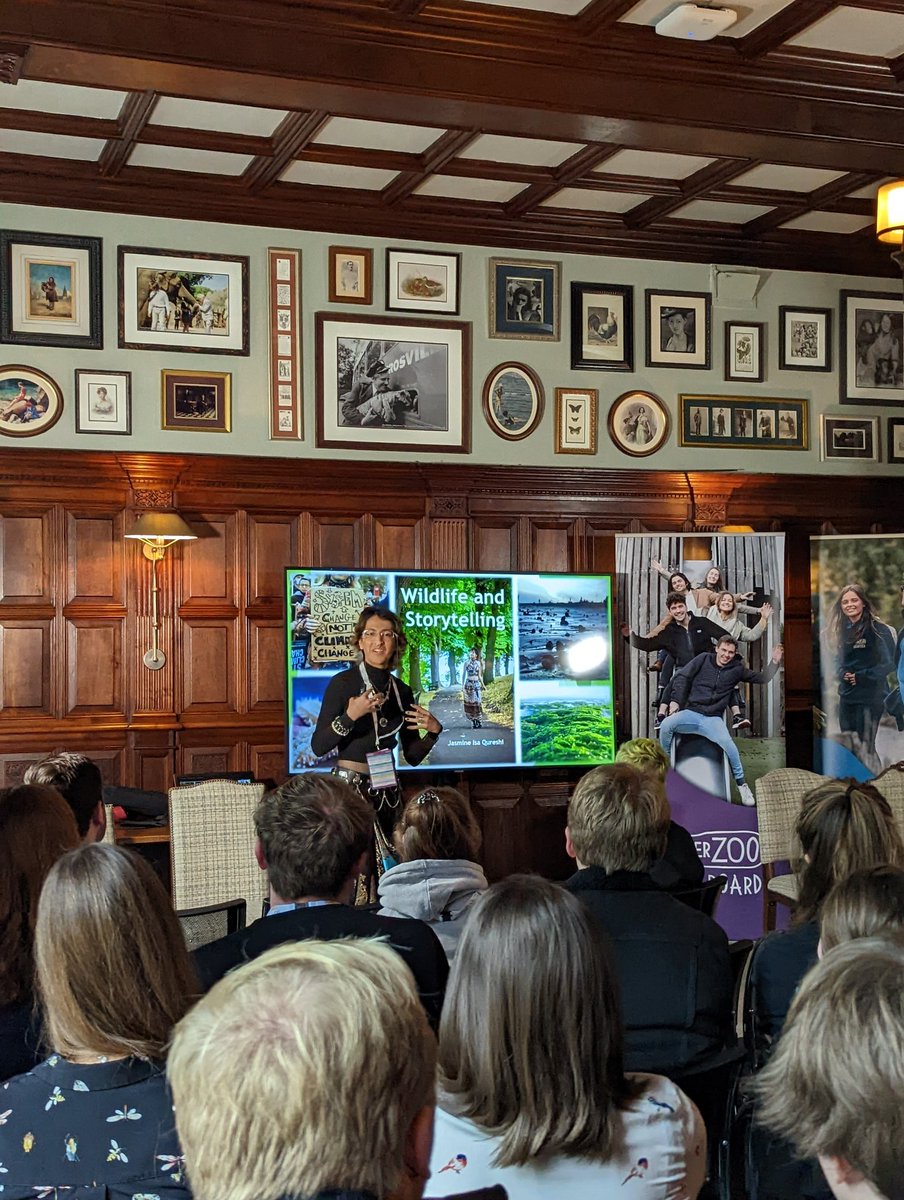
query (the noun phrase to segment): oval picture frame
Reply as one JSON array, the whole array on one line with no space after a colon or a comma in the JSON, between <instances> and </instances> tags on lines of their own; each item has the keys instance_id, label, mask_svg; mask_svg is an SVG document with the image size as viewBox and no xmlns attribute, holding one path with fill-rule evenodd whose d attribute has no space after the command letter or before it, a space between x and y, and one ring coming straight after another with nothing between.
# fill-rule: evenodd
<instances>
[{"instance_id":1,"label":"oval picture frame","mask_svg":"<svg viewBox=\"0 0 904 1200\"><path fill-rule=\"evenodd\" d=\"M543 415L545 399L543 386L536 372L525 364L516 362L505 362L494 368L487 377L483 386L482 399L483 411L488 424L495 434L507 440L520 440L530 435L537 427Z\"/></svg>"},{"instance_id":2,"label":"oval picture frame","mask_svg":"<svg viewBox=\"0 0 904 1200\"><path fill-rule=\"evenodd\" d=\"M664 445L670 431L670 419L668 411L662 401L652 393L635 390L624 393L615 400L608 414L608 430L611 441L623 453L633 457L644 457L654 454Z\"/></svg>"},{"instance_id":3,"label":"oval picture frame","mask_svg":"<svg viewBox=\"0 0 904 1200\"><path fill-rule=\"evenodd\" d=\"M52 427L60 418L63 408L63 396L59 385L46 373L24 365L0 366L0 435L17 438L37 436Z\"/></svg>"}]
</instances>

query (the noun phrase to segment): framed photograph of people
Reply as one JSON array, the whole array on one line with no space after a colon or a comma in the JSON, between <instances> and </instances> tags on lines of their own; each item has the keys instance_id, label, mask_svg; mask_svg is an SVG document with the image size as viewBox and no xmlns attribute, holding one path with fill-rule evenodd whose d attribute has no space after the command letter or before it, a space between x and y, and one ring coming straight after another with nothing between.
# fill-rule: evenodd
<instances>
[{"instance_id":1,"label":"framed photograph of people","mask_svg":"<svg viewBox=\"0 0 904 1200\"><path fill-rule=\"evenodd\" d=\"M532 433L539 423L543 413L545 397L542 384L537 374L527 365L515 362L505 362L493 369L485 380L482 393L483 412L490 427L498 436L508 440L520 440Z\"/></svg>"},{"instance_id":2,"label":"framed photograph of people","mask_svg":"<svg viewBox=\"0 0 904 1200\"><path fill-rule=\"evenodd\" d=\"M5 230L0 230L0 294L4 298L0 310L0 340L7 343L65 347L71 349L101 349L103 345L102 304L101 239Z\"/></svg>"},{"instance_id":3,"label":"framed photograph of people","mask_svg":"<svg viewBox=\"0 0 904 1200\"><path fill-rule=\"evenodd\" d=\"M598 389L555 388L555 454L595 454L597 449L598 403Z\"/></svg>"},{"instance_id":4,"label":"framed photograph of people","mask_svg":"<svg viewBox=\"0 0 904 1200\"><path fill-rule=\"evenodd\" d=\"M161 374L162 392L162 429L169 430L213 432L229 432L231 428L231 374L215 372L162 370Z\"/></svg>"},{"instance_id":5,"label":"framed photograph of people","mask_svg":"<svg viewBox=\"0 0 904 1200\"><path fill-rule=\"evenodd\" d=\"M455 315L459 312L461 259L461 253L440 253L422 250L407 250L388 248L386 252L386 308L390 311Z\"/></svg>"},{"instance_id":6,"label":"framed photograph of people","mask_svg":"<svg viewBox=\"0 0 904 1200\"><path fill-rule=\"evenodd\" d=\"M63 396L61 390L54 380L44 372L22 365L0 366L0 435L19 438L36 436L51 428L60 418L63 407Z\"/></svg>"},{"instance_id":7,"label":"framed photograph of people","mask_svg":"<svg viewBox=\"0 0 904 1200\"><path fill-rule=\"evenodd\" d=\"M329 303L369 305L373 303L373 250L368 248L337 246L330 246L329 251Z\"/></svg>"},{"instance_id":8,"label":"framed photograph of people","mask_svg":"<svg viewBox=\"0 0 904 1200\"><path fill-rule=\"evenodd\" d=\"M709 369L711 365L711 294L700 292L670 293L648 288L645 293L646 363L647 367L674 367L690 369Z\"/></svg>"},{"instance_id":9,"label":"framed photograph of people","mask_svg":"<svg viewBox=\"0 0 904 1200\"><path fill-rule=\"evenodd\" d=\"M613 403L608 415L608 431L613 444L622 452L633 457L643 457L653 454L661 448L668 436L670 425L669 413L662 401L651 393L643 391L630 391L622 395Z\"/></svg>"},{"instance_id":10,"label":"framed photograph of people","mask_svg":"<svg viewBox=\"0 0 904 1200\"><path fill-rule=\"evenodd\" d=\"M850 459L868 462L879 462L878 417L852 418L821 415L821 461L840 459Z\"/></svg>"},{"instance_id":11,"label":"framed photograph of people","mask_svg":"<svg viewBox=\"0 0 904 1200\"><path fill-rule=\"evenodd\" d=\"M679 445L688 446L748 449L807 450L809 445L808 401L768 397L736 397L684 394L679 396Z\"/></svg>"},{"instance_id":12,"label":"framed photograph of people","mask_svg":"<svg viewBox=\"0 0 904 1200\"><path fill-rule=\"evenodd\" d=\"M470 323L393 317L351 317L344 313L315 313L316 383L316 443L317 447L366 450L468 452L470 448Z\"/></svg>"},{"instance_id":13,"label":"framed photograph of people","mask_svg":"<svg viewBox=\"0 0 904 1200\"><path fill-rule=\"evenodd\" d=\"M725 322L724 361L724 377L726 381L763 382L765 373L765 325L761 323L730 322Z\"/></svg>"},{"instance_id":14,"label":"framed photograph of people","mask_svg":"<svg viewBox=\"0 0 904 1200\"><path fill-rule=\"evenodd\" d=\"M76 407L76 433L131 435L131 372L75 370Z\"/></svg>"},{"instance_id":15,"label":"framed photograph of people","mask_svg":"<svg viewBox=\"0 0 904 1200\"><path fill-rule=\"evenodd\" d=\"M119 328L119 347L131 349L163 349L174 352L244 355L249 353L249 303L248 288L249 258L240 256L208 256L195 253L120 246L118 250Z\"/></svg>"},{"instance_id":16,"label":"framed photograph of people","mask_svg":"<svg viewBox=\"0 0 904 1200\"><path fill-rule=\"evenodd\" d=\"M904 418L890 417L887 421L887 447L886 462L890 464L904 464Z\"/></svg>"},{"instance_id":17,"label":"framed photograph of people","mask_svg":"<svg viewBox=\"0 0 904 1200\"><path fill-rule=\"evenodd\" d=\"M899 289L897 296L882 293L845 291L840 292L840 346L841 352L840 397L841 403L897 405L904 404L904 364L901 359L904 342L904 302Z\"/></svg>"},{"instance_id":18,"label":"framed photograph of people","mask_svg":"<svg viewBox=\"0 0 904 1200\"><path fill-rule=\"evenodd\" d=\"M779 311L779 367L784 370L831 371L831 342L832 309L780 306Z\"/></svg>"},{"instance_id":19,"label":"framed photograph of people","mask_svg":"<svg viewBox=\"0 0 904 1200\"><path fill-rule=\"evenodd\" d=\"M573 282L571 286L571 365L573 369L586 369L633 370L634 357L633 306L633 288L629 285L614 285Z\"/></svg>"},{"instance_id":20,"label":"framed photograph of people","mask_svg":"<svg viewBox=\"0 0 904 1200\"><path fill-rule=\"evenodd\" d=\"M560 337L560 263L491 258L489 262L489 337L494 338L528 339L550 341L558 341Z\"/></svg>"}]
</instances>

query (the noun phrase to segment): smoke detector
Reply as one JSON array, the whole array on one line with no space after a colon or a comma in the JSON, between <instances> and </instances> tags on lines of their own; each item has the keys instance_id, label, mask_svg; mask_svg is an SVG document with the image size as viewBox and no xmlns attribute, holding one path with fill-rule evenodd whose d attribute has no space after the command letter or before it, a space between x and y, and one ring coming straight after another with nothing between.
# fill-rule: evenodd
<instances>
[{"instance_id":1,"label":"smoke detector","mask_svg":"<svg viewBox=\"0 0 904 1200\"><path fill-rule=\"evenodd\" d=\"M675 8L654 25L655 33L661 36L688 40L705 41L716 37L734 24L738 18L737 13L732 9L700 5L692 3L684 3Z\"/></svg>"}]
</instances>

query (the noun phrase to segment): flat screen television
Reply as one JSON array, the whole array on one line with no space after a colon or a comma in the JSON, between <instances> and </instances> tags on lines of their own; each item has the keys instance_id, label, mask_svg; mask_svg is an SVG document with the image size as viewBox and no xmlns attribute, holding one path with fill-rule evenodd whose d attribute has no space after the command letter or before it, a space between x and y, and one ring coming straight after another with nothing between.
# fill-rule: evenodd
<instances>
[{"instance_id":1,"label":"flat screen television","mask_svg":"<svg viewBox=\"0 0 904 1200\"><path fill-rule=\"evenodd\" d=\"M418 702L435 713L445 729L429 756L415 769L399 757L399 771L591 765L612 761L616 752L612 668L611 577L603 575L521 574L293 568L286 569L287 740L289 773L333 766L334 757L316 758L310 742L330 676L358 659L349 639L361 610L368 604L397 612L408 640L396 673L410 685ZM463 675L473 647L483 662L480 727L464 712Z\"/></svg>"}]
</instances>

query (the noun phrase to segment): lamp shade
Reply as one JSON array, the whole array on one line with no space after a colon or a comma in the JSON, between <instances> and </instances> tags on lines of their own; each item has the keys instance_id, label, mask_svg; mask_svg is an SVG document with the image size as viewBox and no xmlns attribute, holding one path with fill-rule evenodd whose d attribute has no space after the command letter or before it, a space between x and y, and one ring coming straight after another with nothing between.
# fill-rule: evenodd
<instances>
[{"instance_id":1,"label":"lamp shade","mask_svg":"<svg viewBox=\"0 0 904 1200\"><path fill-rule=\"evenodd\" d=\"M877 208L876 229L877 237L880 241L901 245L904 240L904 180L897 180L884 185L879 189L877 196Z\"/></svg>"},{"instance_id":2,"label":"lamp shade","mask_svg":"<svg viewBox=\"0 0 904 1200\"><path fill-rule=\"evenodd\" d=\"M148 543L168 545L180 540L196 540L197 536L180 516L174 512L158 512L150 511L141 513L133 526L124 536Z\"/></svg>"}]
</instances>

